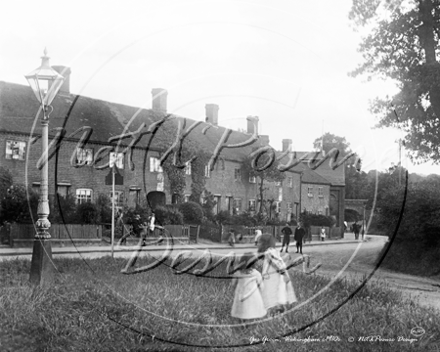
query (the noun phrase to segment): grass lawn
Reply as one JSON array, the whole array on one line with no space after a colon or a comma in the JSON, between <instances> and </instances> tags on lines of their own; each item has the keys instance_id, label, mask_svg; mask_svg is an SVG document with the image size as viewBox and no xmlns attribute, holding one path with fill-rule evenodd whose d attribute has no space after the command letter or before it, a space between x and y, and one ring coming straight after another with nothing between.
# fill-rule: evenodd
<instances>
[{"instance_id":1,"label":"grass lawn","mask_svg":"<svg viewBox=\"0 0 440 352\"><path fill-rule=\"evenodd\" d=\"M106 258L90 260L68 259L54 260L59 272L51 288L33 288L27 283L31 263L21 260L0 262L0 351L209 351L428 351L437 344L440 349L440 313L417 306L383 285L367 285L358 291L359 282L337 280L329 285L330 280L320 276L307 276L295 268L289 272L299 301L286 313L275 318L268 318L247 326L240 325L229 316L234 292L226 272L225 262L203 278L190 274L175 274L168 261L148 271L133 275L122 274L121 269L125 267L127 260ZM154 259L138 259L137 267L147 264ZM373 342L359 341L363 338L377 340ZM348 341L351 336L355 342Z\"/></svg>"}]
</instances>

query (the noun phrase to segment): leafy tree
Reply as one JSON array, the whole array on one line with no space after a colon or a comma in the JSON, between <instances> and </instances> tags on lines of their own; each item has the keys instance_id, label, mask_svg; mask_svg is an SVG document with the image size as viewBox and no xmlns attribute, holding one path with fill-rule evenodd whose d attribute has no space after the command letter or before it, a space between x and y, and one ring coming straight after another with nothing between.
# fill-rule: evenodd
<instances>
[{"instance_id":1,"label":"leafy tree","mask_svg":"<svg viewBox=\"0 0 440 352\"><path fill-rule=\"evenodd\" d=\"M357 199L368 198L371 196L371 192L366 173L361 170L361 162L357 155L355 154L347 160L344 165L345 171L345 181L346 185L345 192L345 197L348 199ZM339 151L338 160L348 155L353 154L353 152L350 147L350 144L346 141L345 137L341 137L327 132L322 137L316 138L313 144L315 149L322 149L327 155L331 150L335 149Z\"/></svg>"},{"instance_id":2,"label":"leafy tree","mask_svg":"<svg viewBox=\"0 0 440 352\"><path fill-rule=\"evenodd\" d=\"M6 169L2 167L0 167L0 195L2 199L6 194L8 189L12 186L13 182L13 178L12 175L9 170Z\"/></svg>"},{"instance_id":3,"label":"leafy tree","mask_svg":"<svg viewBox=\"0 0 440 352\"><path fill-rule=\"evenodd\" d=\"M209 156L206 152L198 150L197 153L197 158L192 161L191 166L191 181L192 179L191 187L191 191L190 200L199 203L203 193L206 191L205 184L206 186L205 168L207 165L209 160Z\"/></svg>"},{"instance_id":4,"label":"leafy tree","mask_svg":"<svg viewBox=\"0 0 440 352\"><path fill-rule=\"evenodd\" d=\"M7 192L8 189L12 186L13 182L12 174L6 169L2 167L0 167L0 200L1 200L6 196ZM0 208L0 219L1 217L1 206Z\"/></svg>"},{"instance_id":5,"label":"leafy tree","mask_svg":"<svg viewBox=\"0 0 440 352\"><path fill-rule=\"evenodd\" d=\"M356 212L355 210L349 209L345 209L344 214L344 220L348 222L356 222L360 220L361 219L361 215Z\"/></svg>"},{"instance_id":6,"label":"leafy tree","mask_svg":"<svg viewBox=\"0 0 440 352\"><path fill-rule=\"evenodd\" d=\"M210 221L213 222L215 221L215 217L213 209L216 206L217 202L215 199L214 195L210 192L205 190L205 193L203 199L203 203L202 207L205 218Z\"/></svg>"},{"instance_id":7,"label":"leafy tree","mask_svg":"<svg viewBox=\"0 0 440 352\"><path fill-rule=\"evenodd\" d=\"M254 177L258 178L259 200L259 207L258 214L263 213L263 206L265 202L264 196L265 190L269 189L267 183L274 182L282 182L285 178L285 173L280 171L278 168L279 163L274 156L269 153L271 152L255 154L256 150L242 162L241 171L242 169L242 175L248 179L250 177Z\"/></svg>"},{"instance_id":8,"label":"leafy tree","mask_svg":"<svg viewBox=\"0 0 440 352\"><path fill-rule=\"evenodd\" d=\"M339 157L347 155L352 153L349 143L346 141L345 137L341 137L327 132L322 137L316 138L313 143L313 147L318 150L322 149L327 155L332 149L336 148L340 153Z\"/></svg>"},{"instance_id":9,"label":"leafy tree","mask_svg":"<svg viewBox=\"0 0 440 352\"><path fill-rule=\"evenodd\" d=\"M353 0L352 8L349 17L357 28L369 28L369 34L364 38L358 50L363 54L364 62L350 74L355 77L365 74L370 80L373 76L391 79L397 84L399 91L395 96L377 98L372 104L371 109L379 118L379 126L386 127L396 127L402 130L405 134L403 143L409 150L410 157L414 160L423 161L432 160L436 163L440 163L440 140L438 136L438 130L440 126L440 71L437 53L439 49L440 21L440 2L436 0L418 0L403 2L396 0Z\"/></svg>"},{"instance_id":10,"label":"leafy tree","mask_svg":"<svg viewBox=\"0 0 440 352\"><path fill-rule=\"evenodd\" d=\"M437 182L431 179L427 179L417 183L412 183L408 185L407 199L404 207L402 210L403 194L403 186L395 185L389 188L384 191L385 195L378 204L379 211L380 226L386 229L389 235L393 234L403 210L402 221L399 228L396 240L422 243L428 248L440 244L440 189Z\"/></svg>"},{"instance_id":11,"label":"leafy tree","mask_svg":"<svg viewBox=\"0 0 440 352\"><path fill-rule=\"evenodd\" d=\"M352 164L348 164L345 168L345 181L346 185L345 190L345 195L346 199L370 199L372 195L372 187L374 187L374 184L369 182L368 174L363 171L358 171Z\"/></svg>"},{"instance_id":12,"label":"leafy tree","mask_svg":"<svg viewBox=\"0 0 440 352\"><path fill-rule=\"evenodd\" d=\"M173 160L169 157L162 163L162 167L168 178L170 187L170 192L172 195L176 195L176 200L178 204L182 202L186 185L186 181L185 168L179 167L173 164Z\"/></svg>"},{"instance_id":13,"label":"leafy tree","mask_svg":"<svg viewBox=\"0 0 440 352\"><path fill-rule=\"evenodd\" d=\"M0 223L8 222L27 223L33 223L38 219L37 214L38 203L39 195L31 189L27 189L24 185L19 184L10 186L7 191L1 202Z\"/></svg>"}]
</instances>

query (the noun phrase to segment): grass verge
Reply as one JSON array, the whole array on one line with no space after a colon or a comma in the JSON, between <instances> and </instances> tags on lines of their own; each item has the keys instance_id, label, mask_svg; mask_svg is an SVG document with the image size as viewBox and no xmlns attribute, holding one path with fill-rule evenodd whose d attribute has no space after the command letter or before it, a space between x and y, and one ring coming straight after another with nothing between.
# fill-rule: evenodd
<instances>
[{"instance_id":1,"label":"grass verge","mask_svg":"<svg viewBox=\"0 0 440 352\"><path fill-rule=\"evenodd\" d=\"M43 288L33 287L27 283L30 263L22 260L0 262L0 351L193 351L197 350L238 351L405 351L428 350L437 343L440 347L440 318L438 313L418 306L384 285L367 285L359 290L359 281L335 280L331 285L329 279L319 276L308 276L292 268L290 274L299 302L282 315L243 326L229 316L234 292L226 272L226 263L220 265L205 277L186 274L177 275L170 267L171 262L167 261L151 270L133 275L125 275L120 272L127 260L106 258L92 260L66 259L54 260L59 272L52 286ZM137 264L141 266L151 263L152 258L142 258ZM203 267L201 262L194 269Z\"/></svg>"}]
</instances>

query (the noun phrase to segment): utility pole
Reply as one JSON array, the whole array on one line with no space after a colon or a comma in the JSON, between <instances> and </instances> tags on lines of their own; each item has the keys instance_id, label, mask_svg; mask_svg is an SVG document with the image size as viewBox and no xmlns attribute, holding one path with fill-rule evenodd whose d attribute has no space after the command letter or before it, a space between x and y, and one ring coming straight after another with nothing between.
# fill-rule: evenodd
<instances>
[{"instance_id":1,"label":"utility pole","mask_svg":"<svg viewBox=\"0 0 440 352\"><path fill-rule=\"evenodd\" d=\"M114 258L114 244L115 216L115 177L116 169L115 171L116 166L116 162L115 161L112 170L112 214L111 233L111 248L112 258Z\"/></svg>"}]
</instances>

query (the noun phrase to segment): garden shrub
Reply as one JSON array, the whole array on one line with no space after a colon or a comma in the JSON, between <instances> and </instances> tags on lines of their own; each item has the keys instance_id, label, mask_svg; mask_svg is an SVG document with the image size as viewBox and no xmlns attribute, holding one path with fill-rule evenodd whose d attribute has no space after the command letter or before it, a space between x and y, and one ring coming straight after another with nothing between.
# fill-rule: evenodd
<instances>
[{"instance_id":1,"label":"garden shrub","mask_svg":"<svg viewBox=\"0 0 440 352\"><path fill-rule=\"evenodd\" d=\"M215 217L215 221L220 224L230 224L231 222L231 216L228 210L221 210Z\"/></svg>"},{"instance_id":2,"label":"garden shrub","mask_svg":"<svg viewBox=\"0 0 440 352\"><path fill-rule=\"evenodd\" d=\"M27 223L29 224L34 222L38 218L37 211L39 196L36 192L31 189L26 189L25 185L17 184L18 185L13 185L8 188L1 202L0 223L8 222Z\"/></svg>"},{"instance_id":3,"label":"garden shrub","mask_svg":"<svg viewBox=\"0 0 440 352\"><path fill-rule=\"evenodd\" d=\"M95 203L90 202L86 202L81 204L80 203L77 207L76 214L76 219L78 223L83 224L95 224L99 223L99 212L98 208Z\"/></svg>"},{"instance_id":4,"label":"garden shrub","mask_svg":"<svg viewBox=\"0 0 440 352\"><path fill-rule=\"evenodd\" d=\"M51 198L49 202L50 208L50 222L53 224L70 224L75 223L77 206L75 197L71 195L67 195L67 197L59 195Z\"/></svg>"},{"instance_id":5,"label":"garden shrub","mask_svg":"<svg viewBox=\"0 0 440 352\"><path fill-rule=\"evenodd\" d=\"M96 203L99 213L99 221L102 223L111 223L112 219L112 203L111 199L108 195L101 193L98 197Z\"/></svg>"},{"instance_id":6,"label":"garden shrub","mask_svg":"<svg viewBox=\"0 0 440 352\"><path fill-rule=\"evenodd\" d=\"M332 217L319 214L313 214L305 212L302 212L300 216L300 220L305 228L309 228L311 226L317 226L332 227L335 223L335 219Z\"/></svg>"},{"instance_id":7,"label":"garden shrub","mask_svg":"<svg viewBox=\"0 0 440 352\"><path fill-rule=\"evenodd\" d=\"M172 205L167 205L165 206L158 206L155 210L156 222L161 225L181 225L184 223L184 219L183 215L176 206Z\"/></svg>"},{"instance_id":8,"label":"garden shrub","mask_svg":"<svg viewBox=\"0 0 440 352\"><path fill-rule=\"evenodd\" d=\"M179 209L183 216L184 223L189 224L201 224L204 216L203 211L201 205L195 202L189 201L190 202L183 203L179 205Z\"/></svg>"}]
</instances>

